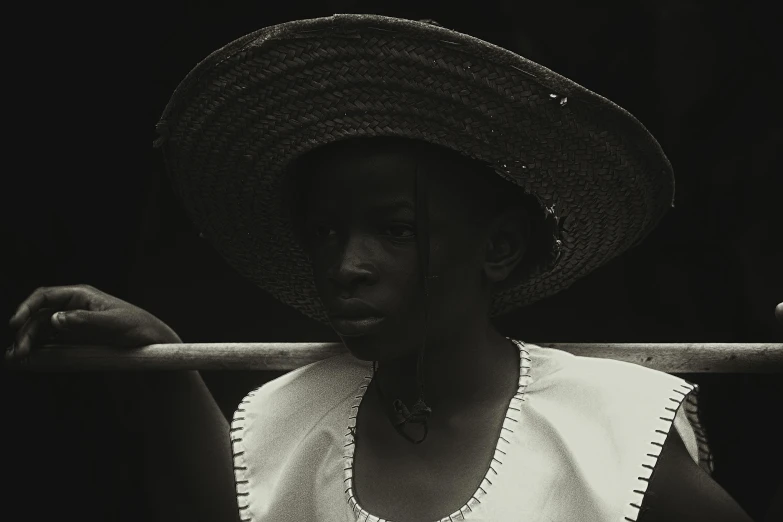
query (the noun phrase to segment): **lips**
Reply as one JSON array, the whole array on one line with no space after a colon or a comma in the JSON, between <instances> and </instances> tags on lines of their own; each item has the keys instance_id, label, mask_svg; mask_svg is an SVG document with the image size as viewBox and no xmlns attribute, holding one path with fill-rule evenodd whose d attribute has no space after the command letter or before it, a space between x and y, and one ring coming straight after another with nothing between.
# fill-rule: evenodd
<instances>
[{"instance_id":1,"label":"lips","mask_svg":"<svg viewBox=\"0 0 783 522\"><path fill-rule=\"evenodd\" d=\"M330 322L336 331L343 336L355 336L364 335L376 329L383 322L383 316L379 311L370 305L358 299L342 300L329 309L329 314Z\"/></svg>"},{"instance_id":2,"label":"lips","mask_svg":"<svg viewBox=\"0 0 783 522\"><path fill-rule=\"evenodd\" d=\"M384 318L376 316L369 316L360 318L345 318L335 317L331 318L331 323L334 329L342 336L352 337L364 335L368 334L377 329L379 325L383 322Z\"/></svg>"},{"instance_id":3,"label":"lips","mask_svg":"<svg viewBox=\"0 0 783 522\"><path fill-rule=\"evenodd\" d=\"M330 307L328 315L331 317L353 319L357 319L369 317L381 317L382 315L379 311L367 303L358 299L349 299L337 302L331 307Z\"/></svg>"}]
</instances>

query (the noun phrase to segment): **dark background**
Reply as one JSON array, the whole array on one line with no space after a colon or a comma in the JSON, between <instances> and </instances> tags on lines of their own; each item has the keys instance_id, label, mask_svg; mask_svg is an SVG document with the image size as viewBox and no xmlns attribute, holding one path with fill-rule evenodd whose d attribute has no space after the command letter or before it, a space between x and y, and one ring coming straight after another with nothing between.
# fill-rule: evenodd
<instances>
[{"instance_id":1,"label":"dark background","mask_svg":"<svg viewBox=\"0 0 783 522\"><path fill-rule=\"evenodd\" d=\"M0 314L8 319L21 301L38 286L86 283L147 309L173 327L184 341L337 341L335 333L288 309L232 272L196 234L168 188L159 151L152 150L153 127L176 85L201 58L226 43L264 25L340 12L370 12L410 18L433 18L443 25L510 48L615 101L635 115L657 137L676 169L676 205L646 242L583 279L567 291L497 321L503 332L527 341L708 342L779 342L783 331L774 318L774 306L782 300L779 161L783 135L777 103L781 62L777 54L778 28L762 4L668 1L579 6L572 2L484 1L467 5L343 0L328 2L193 2L158 5L130 28L121 28L122 6L110 14L111 24L83 23L46 47L53 59L40 65L48 81L28 87L35 97L44 92L52 110L44 121L36 120L32 146L22 161L36 167L9 178L3 200L5 245ZM105 395L104 374L24 375L2 371L3 510L15 519L131 520L140 500L133 476L142 452L120 425L122 414ZM779 486L782 460L780 418L781 375L683 375L703 387L704 420L716 459L715 479L755 518L763 519ZM248 390L278 374L205 372L204 376L228 414Z\"/></svg>"}]
</instances>

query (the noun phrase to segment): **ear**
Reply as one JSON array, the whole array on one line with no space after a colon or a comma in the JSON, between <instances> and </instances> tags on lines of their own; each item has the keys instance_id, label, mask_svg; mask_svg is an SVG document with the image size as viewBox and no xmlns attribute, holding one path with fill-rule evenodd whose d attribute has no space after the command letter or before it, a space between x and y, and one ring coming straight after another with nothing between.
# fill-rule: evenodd
<instances>
[{"instance_id":1,"label":"ear","mask_svg":"<svg viewBox=\"0 0 783 522\"><path fill-rule=\"evenodd\" d=\"M488 280L493 283L499 283L508 278L527 253L528 241L530 230L529 218L524 208L515 206L507 209L493 219L489 226L484 261L484 272Z\"/></svg>"}]
</instances>

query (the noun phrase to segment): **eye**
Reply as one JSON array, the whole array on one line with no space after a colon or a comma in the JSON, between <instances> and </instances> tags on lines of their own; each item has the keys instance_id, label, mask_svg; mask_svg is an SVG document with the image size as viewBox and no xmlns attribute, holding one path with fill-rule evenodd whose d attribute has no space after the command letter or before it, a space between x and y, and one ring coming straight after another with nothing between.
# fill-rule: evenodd
<instances>
[{"instance_id":1,"label":"eye","mask_svg":"<svg viewBox=\"0 0 783 522\"><path fill-rule=\"evenodd\" d=\"M337 234L336 230L327 224L323 223L312 223L309 227L310 234L317 238L323 238L332 236Z\"/></svg>"},{"instance_id":2,"label":"eye","mask_svg":"<svg viewBox=\"0 0 783 522\"><path fill-rule=\"evenodd\" d=\"M404 224L392 224L386 228L386 232L394 238L399 239L406 239L415 237L415 230L412 226Z\"/></svg>"}]
</instances>

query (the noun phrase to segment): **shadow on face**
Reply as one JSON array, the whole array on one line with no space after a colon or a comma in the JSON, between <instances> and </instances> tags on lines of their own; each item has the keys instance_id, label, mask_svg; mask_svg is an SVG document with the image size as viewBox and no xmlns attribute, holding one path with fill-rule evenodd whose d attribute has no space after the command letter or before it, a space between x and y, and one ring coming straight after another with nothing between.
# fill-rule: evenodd
<instances>
[{"instance_id":1,"label":"shadow on face","mask_svg":"<svg viewBox=\"0 0 783 522\"><path fill-rule=\"evenodd\" d=\"M455 329L477 327L486 320L492 290L485 273L486 252L493 214L497 207L492 191L477 173L474 165L450 151L446 153L435 146L398 138L365 138L348 140L317 149L300 159L296 164L297 192L294 218L297 235L311 262L315 284L333 327L353 355L362 360L383 360L400 358L415 353L422 341L425 330L425 302L417 248L416 176L425 176L428 186L428 214L430 315L427 330L429 338L436 338Z\"/></svg>"}]
</instances>

